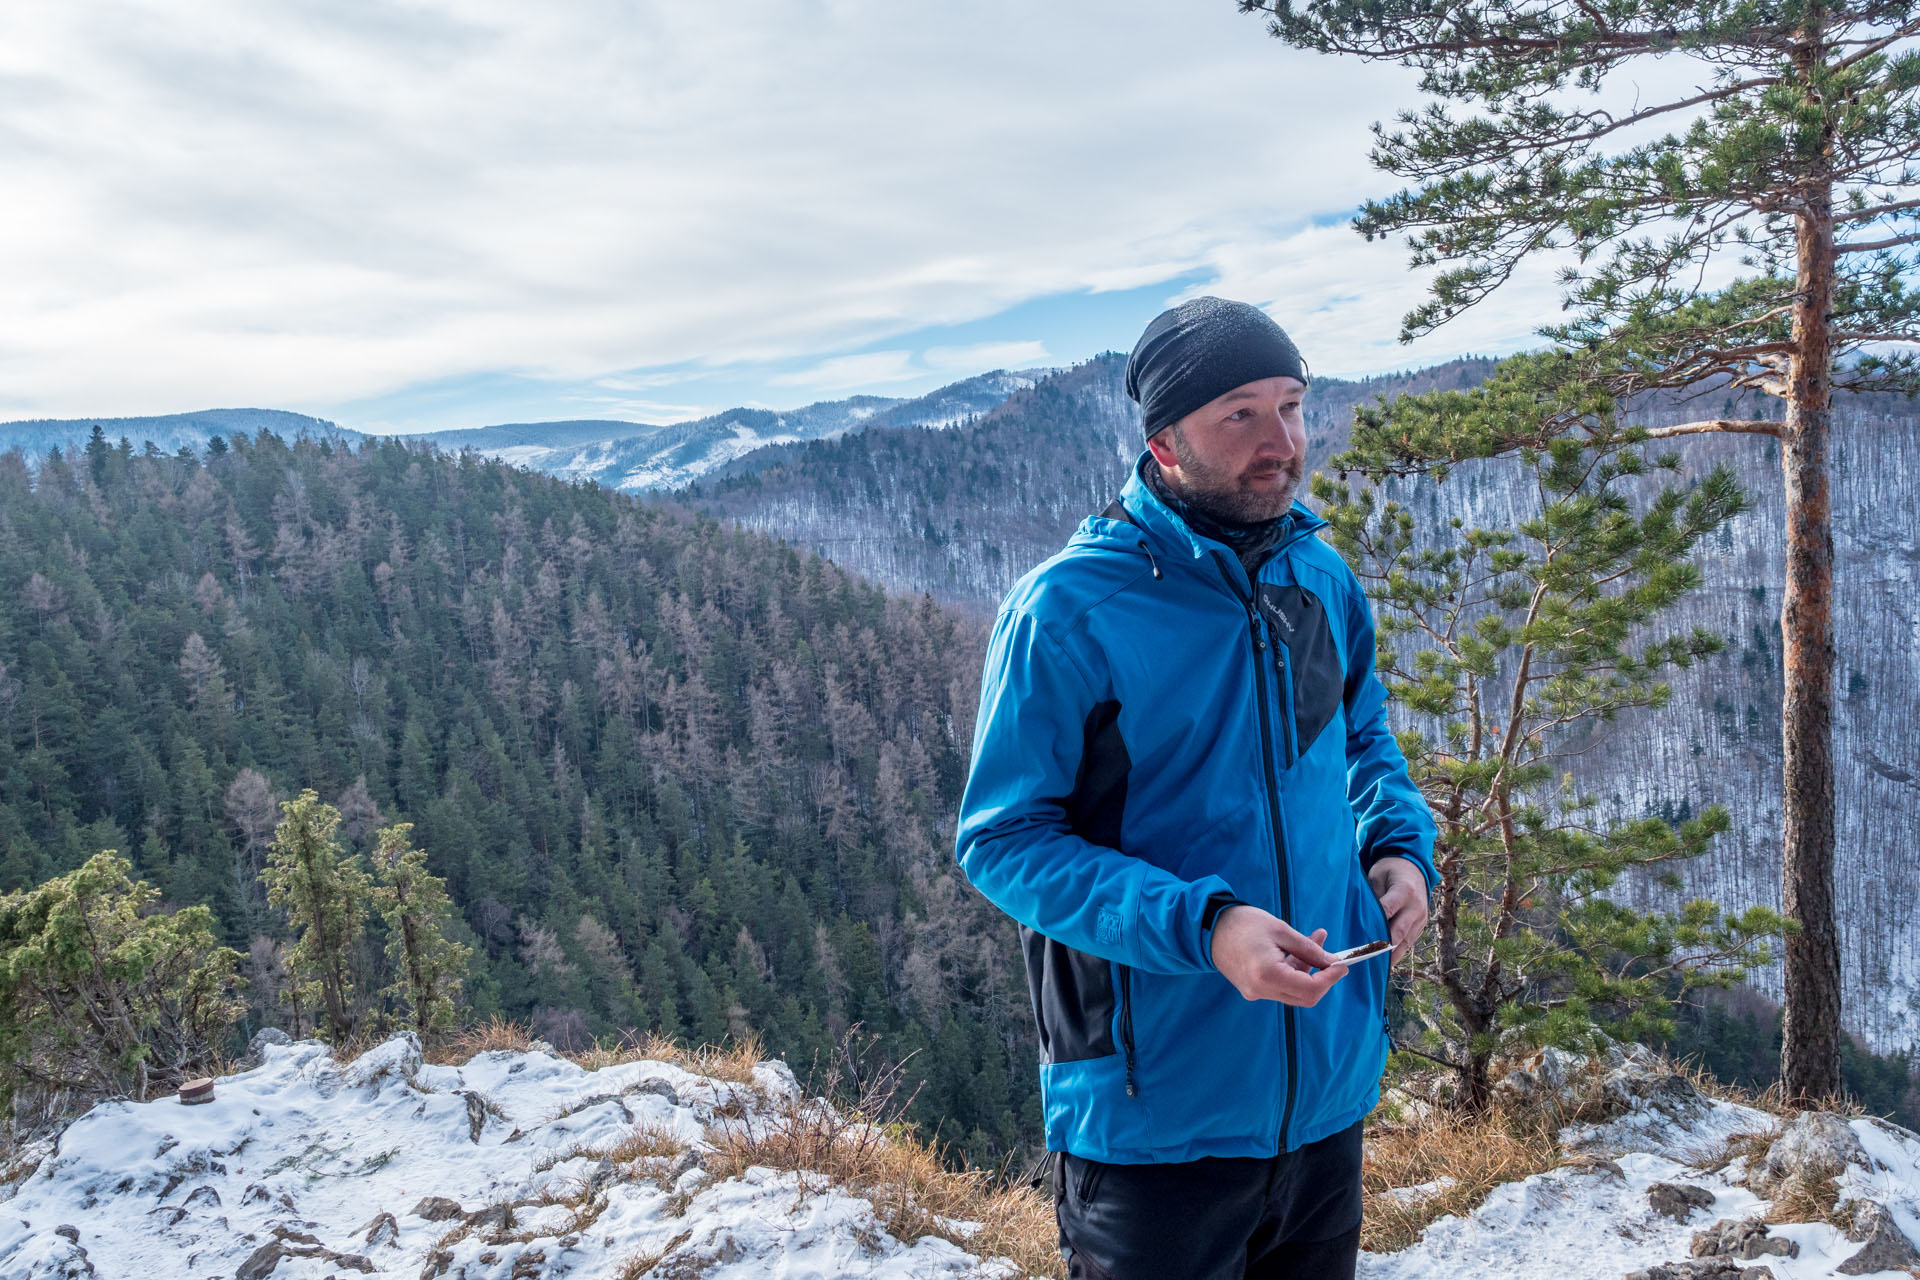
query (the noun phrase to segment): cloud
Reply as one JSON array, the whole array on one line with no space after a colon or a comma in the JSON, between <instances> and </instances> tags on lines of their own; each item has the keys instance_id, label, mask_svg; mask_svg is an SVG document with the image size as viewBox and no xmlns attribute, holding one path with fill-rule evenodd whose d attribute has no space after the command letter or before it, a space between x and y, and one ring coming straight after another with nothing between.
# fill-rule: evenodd
<instances>
[{"instance_id":1,"label":"cloud","mask_svg":"<svg viewBox=\"0 0 1920 1280\"><path fill-rule=\"evenodd\" d=\"M954 372L964 376L999 368L1025 368L1045 363L1053 359L1042 340L984 342L963 346L937 346L926 349L921 356L927 368L943 372Z\"/></svg>"},{"instance_id":2,"label":"cloud","mask_svg":"<svg viewBox=\"0 0 1920 1280\"><path fill-rule=\"evenodd\" d=\"M92 0L8 8L0 57L0 416L131 413L250 403L324 411L417 386L487 374L561 382L772 362L815 362L785 385L829 391L859 370L905 379L891 351L903 334L979 320L1036 297L1147 285L1208 264L1259 272L1259 238L1353 206L1385 185L1366 168L1367 124L1412 98L1408 73L1292 52L1226 3L1196 7L1157 0L984 0L964 6L904 6L884 0L698 5L672 0L420 0L405 6L186 0L167 5Z\"/></svg>"},{"instance_id":3,"label":"cloud","mask_svg":"<svg viewBox=\"0 0 1920 1280\"><path fill-rule=\"evenodd\" d=\"M1469 354L1501 354L1544 344L1534 331L1561 315L1556 260L1546 255L1523 264L1495 296L1434 332L1403 346L1398 339L1402 317L1426 299L1431 272L1410 272L1404 244L1365 240L1345 224L1310 227L1287 235L1218 245L1205 256L1217 279L1182 291L1183 298L1211 292L1260 304L1293 337L1315 372L1344 377L1359 377L1426 365Z\"/></svg>"},{"instance_id":4,"label":"cloud","mask_svg":"<svg viewBox=\"0 0 1920 1280\"><path fill-rule=\"evenodd\" d=\"M797 387L816 392L829 392L912 380L923 376L925 370L912 366L912 352L904 350L889 350L831 358L805 369L773 375L766 380L772 385Z\"/></svg>"}]
</instances>

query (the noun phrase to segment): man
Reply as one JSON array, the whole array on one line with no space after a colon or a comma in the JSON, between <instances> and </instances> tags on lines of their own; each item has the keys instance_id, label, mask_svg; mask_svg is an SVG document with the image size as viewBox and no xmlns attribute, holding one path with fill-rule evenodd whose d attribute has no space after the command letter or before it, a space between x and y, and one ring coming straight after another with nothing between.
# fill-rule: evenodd
<instances>
[{"instance_id":1,"label":"man","mask_svg":"<svg viewBox=\"0 0 1920 1280\"><path fill-rule=\"evenodd\" d=\"M1384 958L1333 964L1329 951L1386 939L1400 958L1426 923L1435 827L1387 726L1368 602L1344 561L1312 535L1323 524L1292 498L1303 474L1305 365L1288 336L1257 307L1204 297L1165 312L1148 327L1128 362L1127 391L1141 404L1147 446L1117 501L1011 589L993 628L956 846L972 884L1019 922L1039 1032L1043 1107L1063 1250L1072 1276L1104 1280L1223 1280L1227 1277L1351 1277L1359 1242L1360 1121L1376 1103L1387 1046Z\"/></svg>"}]
</instances>

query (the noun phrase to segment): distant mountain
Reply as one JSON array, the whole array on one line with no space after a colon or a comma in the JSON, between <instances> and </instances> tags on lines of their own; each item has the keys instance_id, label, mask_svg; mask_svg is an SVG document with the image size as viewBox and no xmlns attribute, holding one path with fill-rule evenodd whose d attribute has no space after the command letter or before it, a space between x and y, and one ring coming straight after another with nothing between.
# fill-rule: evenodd
<instances>
[{"instance_id":1,"label":"distant mountain","mask_svg":"<svg viewBox=\"0 0 1920 1280\"><path fill-rule=\"evenodd\" d=\"M555 448L632 437L662 430L660 426L629 421L587 419L504 424L447 430L408 436L412 440L428 442L451 454L468 448L490 456L500 451L524 447Z\"/></svg>"},{"instance_id":2,"label":"distant mountain","mask_svg":"<svg viewBox=\"0 0 1920 1280\"><path fill-rule=\"evenodd\" d=\"M96 424L100 426L109 442L116 443L124 437L138 449L148 442L169 453L185 445L199 451L212 436L253 435L265 429L288 440L305 438L359 441L365 437L361 433L340 427L331 421L282 410L249 408L213 409L166 415L112 418L32 419L0 423L0 453L17 447L30 456L44 455L52 447L68 450L85 444Z\"/></svg>"},{"instance_id":3,"label":"distant mountain","mask_svg":"<svg viewBox=\"0 0 1920 1280\"><path fill-rule=\"evenodd\" d=\"M740 460L768 446L834 438L859 428L920 426L938 428L951 426L985 413L1051 371L1021 373L997 371L960 381L913 400L865 395L784 411L738 408L695 421L665 426L619 421L579 421L509 424L412 436L449 452L465 449L567 480L593 480L605 487L630 492L677 487L720 470L751 470L756 464Z\"/></svg>"},{"instance_id":4,"label":"distant mountain","mask_svg":"<svg viewBox=\"0 0 1920 1280\"><path fill-rule=\"evenodd\" d=\"M1019 573L1055 551L1082 517L1099 510L1115 495L1143 445L1138 407L1124 394L1125 355L1106 353L1074 368L1034 380L962 430L935 431L899 423L899 408L852 436L763 448L686 489L680 496L691 506L810 547L898 592L930 592L936 599L978 612L992 609ZM1379 396L1474 385L1492 368L1492 361L1466 359L1407 374L1360 380L1316 379L1307 403L1309 463L1316 467L1345 444L1354 406Z\"/></svg>"}]
</instances>

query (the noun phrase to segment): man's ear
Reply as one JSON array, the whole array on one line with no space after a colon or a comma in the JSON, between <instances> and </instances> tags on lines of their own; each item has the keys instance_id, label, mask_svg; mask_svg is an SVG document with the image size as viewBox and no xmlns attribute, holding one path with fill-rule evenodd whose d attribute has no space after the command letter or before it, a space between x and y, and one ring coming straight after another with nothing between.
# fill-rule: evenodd
<instances>
[{"instance_id":1,"label":"man's ear","mask_svg":"<svg viewBox=\"0 0 1920 1280\"><path fill-rule=\"evenodd\" d=\"M1147 446L1153 457L1163 469L1179 466L1179 458L1174 445L1174 428L1170 426L1160 430L1146 440Z\"/></svg>"}]
</instances>

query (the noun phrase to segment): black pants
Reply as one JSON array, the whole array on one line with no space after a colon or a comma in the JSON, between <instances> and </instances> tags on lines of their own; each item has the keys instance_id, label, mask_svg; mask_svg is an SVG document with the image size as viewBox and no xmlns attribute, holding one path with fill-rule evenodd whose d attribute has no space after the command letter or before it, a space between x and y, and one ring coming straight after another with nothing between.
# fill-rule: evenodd
<instances>
[{"instance_id":1,"label":"black pants","mask_svg":"<svg viewBox=\"0 0 1920 1280\"><path fill-rule=\"evenodd\" d=\"M1053 1183L1061 1246L1073 1280L1351 1280L1355 1273L1361 1218L1360 1174L1362 1121L1343 1131L1273 1158L1206 1158L1190 1162L1130 1165L1101 1163L1062 1153L1055 1154Z\"/></svg>"}]
</instances>

